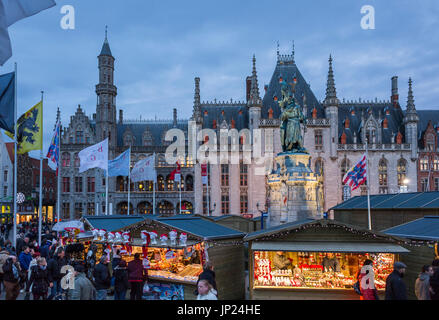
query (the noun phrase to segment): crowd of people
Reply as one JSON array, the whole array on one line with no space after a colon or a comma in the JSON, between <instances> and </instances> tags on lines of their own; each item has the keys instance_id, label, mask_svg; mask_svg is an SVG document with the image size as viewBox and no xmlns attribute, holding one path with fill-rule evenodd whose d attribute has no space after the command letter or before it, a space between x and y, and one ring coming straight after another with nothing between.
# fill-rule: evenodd
<instances>
[{"instance_id":1,"label":"crowd of people","mask_svg":"<svg viewBox=\"0 0 439 320\"><path fill-rule=\"evenodd\" d=\"M51 225L45 224L42 229L41 245L37 243L38 233L38 228L35 222L20 224L17 229L18 234L15 249L8 238L10 229L5 227L0 235L2 239L0 246L0 292L5 291L5 300L15 300L19 297L20 293L24 294L24 299L45 300L107 300L109 295L113 295L115 300L125 300L128 292L130 300L141 300L145 283L147 279L147 271L144 267L139 253L134 254L134 259L128 263L121 257L119 249L113 253L111 259L107 254L103 254L97 263L84 260L80 261L73 259L67 251L65 246L61 245L57 232L51 230ZM215 276L212 265L207 261L197 283L197 296L199 300L217 299Z\"/></svg>"},{"instance_id":2,"label":"crowd of people","mask_svg":"<svg viewBox=\"0 0 439 320\"><path fill-rule=\"evenodd\" d=\"M439 257L433 260L432 265L424 265L415 283L415 294L418 300L439 300ZM406 272L407 266L402 262L394 262L393 271L386 279L385 296L385 300L408 300L407 287L403 279ZM371 260L366 260L357 277L361 296L361 300L378 300L379 298L377 288L376 290L374 282L373 261Z\"/></svg>"}]
</instances>

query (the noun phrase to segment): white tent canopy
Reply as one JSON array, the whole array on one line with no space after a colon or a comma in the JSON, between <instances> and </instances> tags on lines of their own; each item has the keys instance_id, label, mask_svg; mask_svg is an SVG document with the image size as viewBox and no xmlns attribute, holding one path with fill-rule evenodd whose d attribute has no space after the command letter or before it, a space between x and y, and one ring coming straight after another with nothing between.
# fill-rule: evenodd
<instances>
[{"instance_id":1,"label":"white tent canopy","mask_svg":"<svg viewBox=\"0 0 439 320\"><path fill-rule=\"evenodd\" d=\"M70 231L74 229L78 229L82 232L84 232L84 223L78 220L73 220L71 221L66 221L58 222L53 226L52 230L55 231L59 232L66 231Z\"/></svg>"}]
</instances>

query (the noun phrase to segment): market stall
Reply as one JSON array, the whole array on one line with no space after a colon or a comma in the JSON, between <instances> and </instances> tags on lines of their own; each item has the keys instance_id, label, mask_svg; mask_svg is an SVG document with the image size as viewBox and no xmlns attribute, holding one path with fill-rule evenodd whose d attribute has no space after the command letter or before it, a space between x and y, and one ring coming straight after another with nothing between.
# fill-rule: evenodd
<instances>
[{"instance_id":1,"label":"market stall","mask_svg":"<svg viewBox=\"0 0 439 320\"><path fill-rule=\"evenodd\" d=\"M366 259L370 259L374 262L375 284L380 296L384 295L386 277L392 272L394 262L399 260L399 255L410 252L401 246L402 239L340 223L332 220L306 220L286 224L258 231L248 235L243 239L249 243L250 266L249 271L250 299L310 299L314 300L339 299L360 299L353 289L353 285L357 280L357 274Z\"/></svg>"},{"instance_id":2,"label":"market stall","mask_svg":"<svg viewBox=\"0 0 439 320\"><path fill-rule=\"evenodd\" d=\"M98 223L92 219L86 218L93 224L92 237L82 239L86 246L93 245L97 247L94 252L97 260L105 252L112 254L119 249L122 258L128 262L133 259L135 253L139 253L144 265L148 270L148 285L144 291L144 299L197 299L194 294L198 277L202 270L203 263L208 260L212 262L215 268L217 286L220 299L243 299L245 294L244 281L244 250L242 238L246 235L244 233L222 226L202 218L190 216L162 217L145 215L138 221L130 225L125 225L115 229L117 221L114 219L111 225L103 218ZM107 222L107 228L112 227L111 231L100 228Z\"/></svg>"}]
</instances>

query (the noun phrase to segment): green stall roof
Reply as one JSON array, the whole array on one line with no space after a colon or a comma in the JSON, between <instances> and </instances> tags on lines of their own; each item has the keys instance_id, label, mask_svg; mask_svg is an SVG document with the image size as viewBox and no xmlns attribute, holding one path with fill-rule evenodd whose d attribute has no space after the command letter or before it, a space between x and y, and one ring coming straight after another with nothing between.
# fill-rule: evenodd
<instances>
[{"instance_id":1,"label":"green stall roof","mask_svg":"<svg viewBox=\"0 0 439 320\"><path fill-rule=\"evenodd\" d=\"M406 223L384 230L382 232L387 234L404 238L413 239L439 241L439 216L425 216L425 217Z\"/></svg>"}]
</instances>

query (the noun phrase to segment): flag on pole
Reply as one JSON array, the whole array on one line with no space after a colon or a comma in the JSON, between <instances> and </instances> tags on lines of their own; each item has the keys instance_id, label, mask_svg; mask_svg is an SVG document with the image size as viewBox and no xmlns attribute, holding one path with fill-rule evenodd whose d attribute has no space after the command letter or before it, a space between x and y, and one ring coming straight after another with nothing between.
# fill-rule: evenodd
<instances>
[{"instance_id":1,"label":"flag on pole","mask_svg":"<svg viewBox=\"0 0 439 320\"><path fill-rule=\"evenodd\" d=\"M109 161L108 164L108 176L129 176L130 170L129 156L130 154L130 148L124 152L114 159Z\"/></svg>"},{"instance_id":2,"label":"flag on pole","mask_svg":"<svg viewBox=\"0 0 439 320\"><path fill-rule=\"evenodd\" d=\"M208 183L207 168L207 164L201 164L201 169L202 183L203 185L207 185Z\"/></svg>"},{"instance_id":3,"label":"flag on pole","mask_svg":"<svg viewBox=\"0 0 439 320\"><path fill-rule=\"evenodd\" d=\"M360 185L364 184L367 180L366 163L367 159L366 155L363 155L361 159L347 172L343 178L343 183L345 184L349 184L352 190L353 190L357 189Z\"/></svg>"},{"instance_id":4,"label":"flag on pole","mask_svg":"<svg viewBox=\"0 0 439 320\"><path fill-rule=\"evenodd\" d=\"M8 32L8 27L20 20L38 13L43 10L47 9L56 5L55 0L0 0L0 65L3 65L12 55L11 43Z\"/></svg>"},{"instance_id":5,"label":"flag on pole","mask_svg":"<svg viewBox=\"0 0 439 320\"><path fill-rule=\"evenodd\" d=\"M0 75L0 128L7 130L5 131L13 132L15 123L14 114L14 108L15 86L15 72L4 74L5 75ZM2 50L0 45L0 57L1 55L1 50ZM0 36L1 39L1 33Z\"/></svg>"},{"instance_id":6,"label":"flag on pole","mask_svg":"<svg viewBox=\"0 0 439 320\"><path fill-rule=\"evenodd\" d=\"M46 156L56 167L57 173L58 175L59 159L59 137L60 123L58 120L55 127L55 130Z\"/></svg>"},{"instance_id":7,"label":"flag on pole","mask_svg":"<svg viewBox=\"0 0 439 320\"><path fill-rule=\"evenodd\" d=\"M179 163L177 160L176 165L177 163L177 168L172 171L170 175L170 179L176 181L176 182L180 182L181 178L181 168Z\"/></svg>"},{"instance_id":8,"label":"flag on pole","mask_svg":"<svg viewBox=\"0 0 439 320\"><path fill-rule=\"evenodd\" d=\"M152 181L157 182L157 176L155 168L155 154L139 161L135 164L131 172L131 181L133 182L146 181Z\"/></svg>"},{"instance_id":9,"label":"flag on pole","mask_svg":"<svg viewBox=\"0 0 439 320\"><path fill-rule=\"evenodd\" d=\"M78 155L80 159L80 163L79 174L89 169L94 168L101 168L108 171L108 138L99 143L84 149L80 151Z\"/></svg>"},{"instance_id":10,"label":"flag on pole","mask_svg":"<svg viewBox=\"0 0 439 320\"><path fill-rule=\"evenodd\" d=\"M35 150L42 150L43 144L43 130L42 126L43 112L43 105L42 100L34 106L21 116L17 121L17 141L18 145L17 148L17 154L24 154L30 151ZM10 132L5 132L8 136L14 139L14 134Z\"/></svg>"}]
</instances>

